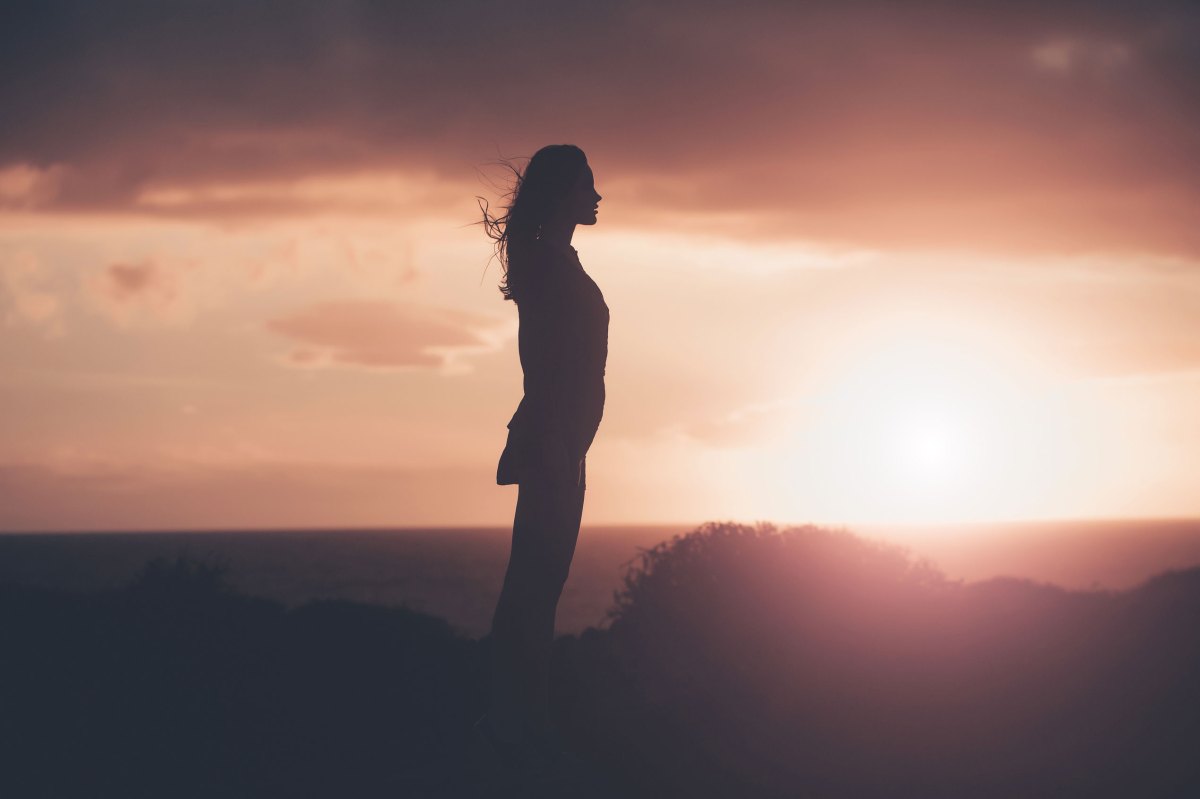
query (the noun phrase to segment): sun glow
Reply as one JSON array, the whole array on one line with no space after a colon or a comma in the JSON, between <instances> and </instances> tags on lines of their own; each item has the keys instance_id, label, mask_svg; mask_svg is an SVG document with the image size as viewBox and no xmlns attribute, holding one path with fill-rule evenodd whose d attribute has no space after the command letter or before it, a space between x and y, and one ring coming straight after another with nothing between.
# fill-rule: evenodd
<instances>
[{"instance_id":1,"label":"sun glow","mask_svg":"<svg viewBox=\"0 0 1200 799\"><path fill-rule=\"evenodd\" d=\"M862 477L870 479L880 490L897 497L946 497L969 483L993 448L988 436L1004 415L998 405L1012 388L1008 378L949 344L911 339L878 350L834 390L830 410L835 426L854 431L852 437L861 457Z\"/></svg>"},{"instance_id":2,"label":"sun glow","mask_svg":"<svg viewBox=\"0 0 1200 799\"><path fill-rule=\"evenodd\" d=\"M965 431L948 420L940 418L916 419L899 431L894 444L897 463L902 472L917 482L942 483L951 477L962 464Z\"/></svg>"},{"instance_id":3,"label":"sun glow","mask_svg":"<svg viewBox=\"0 0 1200 799\"><path fill-rule=\"evenodd\" d=\"M795 512L805 516L829 516L861 521L935 522L1006 517L1036 511L1049 486L1063 487L1077 470L1079 428L1065 411L1071 405L1057 384L1036 369L1037 360L1010 340L1007 347L972 334L970 325L936 327L914 323L885 325L846 354L837 370L818 387L805 392L803 431L785 444L792 452L782 456L790 464L777 470L792 477L792 489L784 477L773 481L775 490L792 492L796 481L824 486L821 507L807 506Z\"/></svg>"}]
</instances>

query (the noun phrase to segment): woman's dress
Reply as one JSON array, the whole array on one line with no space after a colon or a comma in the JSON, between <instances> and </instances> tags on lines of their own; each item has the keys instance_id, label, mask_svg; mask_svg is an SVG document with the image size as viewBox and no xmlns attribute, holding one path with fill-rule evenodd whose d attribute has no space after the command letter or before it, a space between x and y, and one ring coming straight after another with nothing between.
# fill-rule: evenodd
<instances>
[{"instance_id":1,"label":"woman's dress","mask_svg":"<svg viewBox=\"0 0 1200 799\"><path fill-rule=\"evenodd\" d=\"M524 377L524 394L508 425L508 439L497 466L497 484L519 484L523 477L546 467L544 454L548 442L563 443L572 465L582 462L594 439L603 414L605 399L604 381L608 344L609 310L600 289L583 268L573 247L564 251L539 241L528 256L527 286L517 301L519 316L518 348Z\"/></svg>"}]
</instances>

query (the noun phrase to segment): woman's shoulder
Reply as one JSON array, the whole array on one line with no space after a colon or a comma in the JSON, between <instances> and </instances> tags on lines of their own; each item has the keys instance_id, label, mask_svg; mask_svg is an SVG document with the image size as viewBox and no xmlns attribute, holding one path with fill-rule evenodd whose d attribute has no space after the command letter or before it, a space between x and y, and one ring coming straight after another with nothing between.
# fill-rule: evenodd
<instances>
[{"instance_id":1,"label":"woman's shoulder","mask_svg":"<svg viewBox=\"0 0 1200 799\"><path fill-rule=\"evenodd\" d=\"M569 260L559 251L551 245L535 240L534 242L524 243L519 248L509 248L509 265L516 265L524 272L532 276L536 275L539 280L545 277L551 280L563 277L564 268L572 265Z\"/></svg>"},{"instance_id":2,"label":"woman's shoulder","mask_svg":"<svg viewBox=\"0 0 1200 799\"><path fill-rule=\"evenodd\" d=\"M556 266L578 266L578 253L571 245L562 246L539 239L535 239L527 245L531 257L545 264Z\"/></svg>"}]
</instances>

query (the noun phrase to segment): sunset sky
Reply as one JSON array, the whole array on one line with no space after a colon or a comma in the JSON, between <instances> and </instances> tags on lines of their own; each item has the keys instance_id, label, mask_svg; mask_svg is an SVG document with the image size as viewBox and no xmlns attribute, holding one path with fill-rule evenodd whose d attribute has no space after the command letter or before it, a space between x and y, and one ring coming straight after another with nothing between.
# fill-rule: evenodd
<instances>
[{"instance_id":1,"label":"sunset sky","mask_svg":"<svg viewBox=\"0 0 1200 799\"><path fill-rule=\"evenodd\" d=\"M501 273L478 221L477 195L498 206L507 173L492 162L567 141L585 149L603 199L596 227L580 227L573 242L611 309L606 414L589 457L585 524L725 519L831 523L977 521L1063 517L1200 516L1200 10L1188 2L793 3L741 2L228 2L6 3L0 26L0 530L510 524L517 488L495 485L496 462L521 391L516 309L495 288Z\"/></svg>"}]
</instances>

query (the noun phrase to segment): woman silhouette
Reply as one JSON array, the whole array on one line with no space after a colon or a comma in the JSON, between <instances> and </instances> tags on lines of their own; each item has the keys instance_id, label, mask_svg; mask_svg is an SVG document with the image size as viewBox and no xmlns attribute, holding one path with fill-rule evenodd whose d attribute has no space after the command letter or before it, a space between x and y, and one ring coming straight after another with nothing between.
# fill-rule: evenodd
<instances>
[{"instance_id":1,"label":"woman silhouette","mask_svg":"<svg viewBox=\"0 0 1200 799\"><path fill-rule=\"evenodd\" d=\"M493 218L483 206L484 227L494 242L505 274L499 286L504 299L515 301L519 316L518 346L525 393L508 425L508 438L497 467L497 484L518 484L510 557L491 628L491 675L488 711L475 725L476 734L508 768L525 772L553 769L574 759L562 749L550 723L548 677L557 603L568 574L579 532L586 485L586 456L600 423L604 406L609 312L600 289L584 270L571 241L577 225L595 225L600 195L595 191L593 173L581 148L564 144L541 148L517 177L505 215Z\"/></svg>"}]
</instances>

